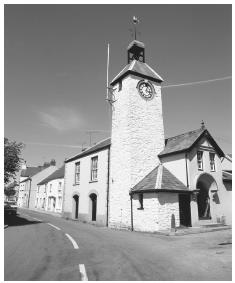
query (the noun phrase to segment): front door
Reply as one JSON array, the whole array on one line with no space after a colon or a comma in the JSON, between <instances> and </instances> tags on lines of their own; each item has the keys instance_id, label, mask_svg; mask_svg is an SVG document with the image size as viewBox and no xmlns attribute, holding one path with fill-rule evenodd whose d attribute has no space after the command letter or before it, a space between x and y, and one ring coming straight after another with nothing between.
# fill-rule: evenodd
<instances>
[{"instance_id":1,"label":"front door","mask_svg":"<svg viewBox=\"0 0 235 283\"><path fill-rule=\"evenodd\" d=\"M191 217L190 200L190 195L188 194L179 194L179 206L180 222L180 226L184 226L187 227L191 226Z\"/></svg>"}]
</instances>

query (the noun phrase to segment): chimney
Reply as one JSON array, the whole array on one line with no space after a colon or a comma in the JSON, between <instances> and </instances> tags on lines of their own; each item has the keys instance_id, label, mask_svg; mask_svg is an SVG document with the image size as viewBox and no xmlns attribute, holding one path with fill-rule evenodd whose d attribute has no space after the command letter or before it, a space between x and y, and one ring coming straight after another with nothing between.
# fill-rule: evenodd
<instances>
[{"instance_id":1,"label":"chimney","mask_svg":"<svg viewBox=\"0 0 235 283\"><path fill-rule=\"evenodd\" d=\"M27 169L26 163L25 159L21 165L21 170L23 170Z\"/></svg>"}]
</instances>

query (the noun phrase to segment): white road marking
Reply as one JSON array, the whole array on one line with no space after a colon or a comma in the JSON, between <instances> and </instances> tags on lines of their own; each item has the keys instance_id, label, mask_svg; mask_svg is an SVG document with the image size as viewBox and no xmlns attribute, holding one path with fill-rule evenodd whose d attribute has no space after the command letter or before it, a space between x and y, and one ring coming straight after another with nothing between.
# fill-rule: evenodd
<instances>
[{"instance_id":1,"label":"white road marking","mask_svg":"<svg viewBox=\"0 0 235 283\"><path fill-rule=\"evenodd\" d=\"M65 234L72 243L74 248L75 249L79 249L79 248L76 242L69 234Z\"/></svg>"},{"instance_id":2,"label":"white road marking","mask_svg":"<svg viewBox=\"0 0 235 283\"><path fill-rule=\"evenodd\" d=\"M83 264L79 264L79 268L81 275L81 281L88 281L88 278L86 272L85 265Z\"/></svg>"},{"instance_id":3,"label":"white road marking","mask_svg":"<svg viewBox=\"0 0 235 283\"><path fill-rule=\"evenodd\" d=\"M49 225L53 227L58 230L62 230L60 228L50 223L46 223Z\"/></svg>"}]
</instances>

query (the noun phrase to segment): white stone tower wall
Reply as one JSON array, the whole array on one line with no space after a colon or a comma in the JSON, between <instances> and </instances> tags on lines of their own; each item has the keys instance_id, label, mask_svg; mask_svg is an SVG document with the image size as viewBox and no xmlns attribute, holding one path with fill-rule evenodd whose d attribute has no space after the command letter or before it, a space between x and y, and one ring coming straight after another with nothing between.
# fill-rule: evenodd
<instances>
[{"instance_id":1,"label":"white stone tower wall","mask_svg":"<svg viewBox=\"0 0 235 283\"><path fill-rule=\"evenodd\" d=\"M140 96L136 87L138 83L142 78L130 75L122 81L122 89L118 92L118 85L113 87L117 89L114 94L116 101L114 104L112 122L112 140L110 166L110 199L109 223L111 227L128 228L131 226L131 208L129 192L131 188L135 185L153 169L158 165L159 161L158 156L159 152L163 150L164 146L164 133L162 111L161 88L157 83L151 82L154 86L156 93L153 99L147 101Z\"/></svg>"}]
</instances>

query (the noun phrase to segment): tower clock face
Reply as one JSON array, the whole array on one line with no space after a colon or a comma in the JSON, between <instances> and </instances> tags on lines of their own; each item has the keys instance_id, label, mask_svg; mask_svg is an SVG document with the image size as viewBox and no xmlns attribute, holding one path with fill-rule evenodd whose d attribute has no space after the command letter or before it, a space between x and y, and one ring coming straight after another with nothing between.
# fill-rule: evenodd
<instances>
[{"instance_id":1,"label":"tower clock face","mask_svg":"<svg viewBox=\"0 0 235 283\"><path fill-rule=\"evenodd\" d=\"M139 92L139 93L144 99L149 100L153 98L154 93L154 89L152 85L147 81L140 81L137 86L137 88Z\"/></svg>"}]
</instances>

